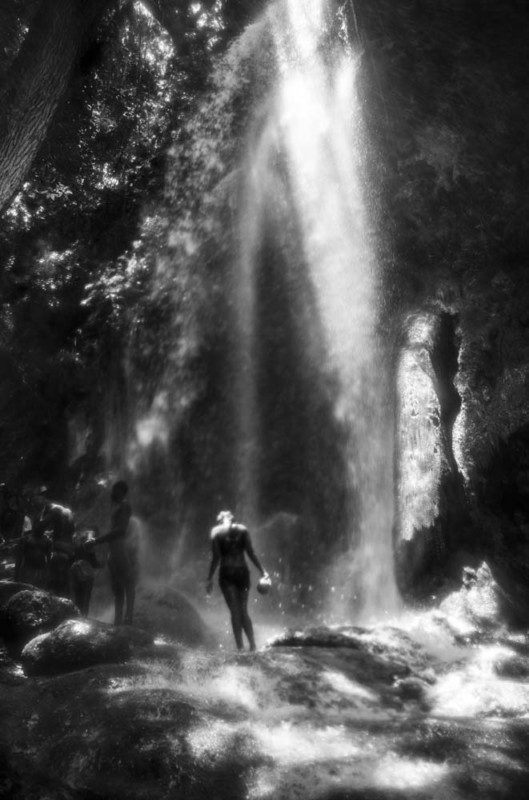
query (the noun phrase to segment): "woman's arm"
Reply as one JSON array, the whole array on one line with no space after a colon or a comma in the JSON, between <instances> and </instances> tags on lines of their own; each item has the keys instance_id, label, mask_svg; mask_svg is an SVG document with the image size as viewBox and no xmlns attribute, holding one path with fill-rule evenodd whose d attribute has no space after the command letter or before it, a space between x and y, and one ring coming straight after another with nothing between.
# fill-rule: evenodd
<instances>
[{"instance_id":1,"label":"woman's arm","mask_svg":"<svg viewBox=\"0 0 529 800\"><path fill-rule=\"evenodd\" d=\"M123 506L118 507L112 516L111 525L111 530L107 533L97 537L93 541L93 543L98 545L110 542L116 539L125 537L128 532L128 527L131 515L130 507L126 504L121 505Z\"/></svg>"},{"instance_id":2,"label":"woman's arm","mask_svg":"<svg viewBox=\"0 0 529 800\"><path fill-rule=\"evenodd\" d=\"M252 562L257 568L260 572L263 577L267 575L258 558L254 551L249 532L246 529L244 536L244 540L245 550L249 558Z\"/></svg>"},{"instance_id":3,"label":"woman's arm","mask_svg":"<svg viewBox=\"0 0 529 800\"><path fill-rule=\"evenodd\" d=\"M206 590L207 594L211 594L212 588L213 576L220 560L220 550L217 537L213 536L211 540L212 553L209 571L206 586Z\"/></svg>"}]
</instances>

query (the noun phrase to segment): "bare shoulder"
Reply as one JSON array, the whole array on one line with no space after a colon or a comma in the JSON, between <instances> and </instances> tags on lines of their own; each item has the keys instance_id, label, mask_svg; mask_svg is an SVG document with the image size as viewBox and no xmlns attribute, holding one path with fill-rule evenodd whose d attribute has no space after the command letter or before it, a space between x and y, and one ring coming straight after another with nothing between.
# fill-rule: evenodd
<instances>
[{"instance_id":1,"label":"bare shoulder","mask_svg":"<svg viewBox=\"0 0 529 800\"><path fill-rule=\"evenodd\" d=\"M236 525L235 528L240 537L247 543L250 543L251 541L250 533L246 526L242 525Z\"/></svg>"},{"instance_id":2,"label":"bare shoulder","mask_svg":"<svg viewBox=\"0 0 529 800\"><path fill-rule=\"evenodd\" d=\"M234 530L240 533L247 534L249 533L247 527L239 523L233 523L231 527L233 531Z\"/></svg>"},{"instance_id":3,"label":"bare shoulder","mask_svg":"<svg viewBox=\"0 0 529 800\"><path fill-rule=\"evenodd\" d=\"M223 533L226 533L226 527L222 525L219 525L212 528L210 534L210 538L212 542L214 539L218 539Z\"/></svg>"}]
</instances>

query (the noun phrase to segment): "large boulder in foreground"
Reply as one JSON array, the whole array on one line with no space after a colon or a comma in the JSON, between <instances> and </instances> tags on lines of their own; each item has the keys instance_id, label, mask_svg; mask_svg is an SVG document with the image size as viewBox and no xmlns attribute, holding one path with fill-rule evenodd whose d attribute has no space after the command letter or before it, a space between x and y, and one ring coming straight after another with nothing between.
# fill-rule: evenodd
<instances>
[{"instance_id":1,"label":"large boulder in foreground","mask_svg":"<svg viewBox=\"0 0 529 800\"><path fill-rule=\"evenodd\" d=\"M110 800L173 800L180 797L189 800L242 800L248 796L247 785L255 759L239 733L240 720L227 721L208 710L197 698L181 692L182 674L165 665L161 673L149 663L141 664L134 659L124 664L109 664L36 680L29 679L0 696L0 796L20 800Z\"/></svg>"},{"instance_id":2,"label":"large boulder in foreground","mask_svg":"<svg viewBox=\"0 0 529 800\"><path fill-rule=\"evenodd\" d=\"M125 630L93 620L79 619L71 619L62 623L52 631L38 636L30 641L23 649L21 659L27 675L53 675L106 663L123 663L131 657L132 647Z\"/></svg>"},{"instance_id":3,"label":"large boulder in foreground","mask_svg":"<svg viewBox=\"0 0 529 800\"><path fill-rule=\"evenodd\" d=\"M52 630L66 619L79 617L79 611L72 601L54 595L48 592L32 588L15 592L0 610L0 635L13 646L22 648L29 640L42 633Z\"/></svg>"}]
</instances>

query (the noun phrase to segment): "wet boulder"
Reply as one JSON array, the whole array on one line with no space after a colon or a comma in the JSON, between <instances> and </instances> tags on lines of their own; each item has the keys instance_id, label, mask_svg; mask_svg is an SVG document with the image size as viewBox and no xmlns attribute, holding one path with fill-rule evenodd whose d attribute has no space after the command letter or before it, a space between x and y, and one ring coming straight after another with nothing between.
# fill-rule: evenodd
<instances>
[{"instance_id":1,"label":"wet boulder","mask_svg":"<svg viewBox=\"0 0 529 800\"><path fill-rule=\"evenodd\" d=\"M77 607L69 600L38 589L29 588L20 590L11 596L4 606L0 608L0 635L8 642L15 647L22 648L29 640L42 633L52 630L63 621L70 618L76 618L80 615Z\"/></svg>"},{"instance_id":2,"label":"wet boulder","mask_svg":"<svg viewBox=\"0 0 529 800\"><path fill-rule=\"evenodd\" d=\"M23 674L20 666L11 656L4 642L0 642L0 685L10 685L18 683L25 680L25 676Z\"/></svg>"},{"instance_id":3,"label":"wet boulder","mask_svg":"<svg viewBox=\"0 0 529 800\"><path fill-rule=\"evenodd\" d=\"M178 797L194 800L210 797L216 800L241 800L247 796L251 771L257 758L239 732L240 720L231 716L225 721L209 711L197 698L182 691L182 675L165 666L160 673L151 663L143 664L133 659L123 664L108 664L25 682L0 697L0 788L6 786L6 795L20 800L71 800L83 798L125 800L170 799ZM10 782L19 792L12 791Z\"/></svg>"},{"instance_id":4,"label":"wet boulder","mask_svg":"<svg viewBox=\"0 0 529 800\"><path fill-rule=\"evenodd\" d=\"M506 556L492 560L490 565L492 574L497 586L501 603L502 613L507 623L513 627L526 629L529 625L529 548L525 546L512 549Z\"/></svg>"},{"instance_id":5,"label":"wet boulder","mask_svg":"<svg viewBox=\"0 0 529 800\"><path fill-rule=\"evenodd\" d=\"M483 562L477 570L467 567L463 569L461 589L450 594L440 605L440 610L445 616L450 626L464 636L475 632L484 632L496 630L505 623L504 614L504 597L502 591L494 579L488 563Z\"/></svg>"},{"instance_id":6,"label":"wet boulder","mask_svg":"<svg viewBox=\"0 0 529 800\"><path fill-rule=\"evenodd\" d=\"M298 647L320 647L325 648L344 647L354 649L358 649L362 646L361 634L364 629L350 626L342 626L339 628L332 628L325 626L319 626L302 629L287 630L277 636L270 642L271 646Z\"/></svg>"},{"instance_id":7,"label":"wet boulder","mask_svg":"<svg viewBox=\"0 0 529 800\"><path fill-rule=\"evenodd\" d=\"M394 688L403 701L414 701L426 709L428 703L427 699L431 681L425 680L416 676L411 676L395 681Z\"/></svg>"},{"instance_id":8,"label":"wet boulder","mask_svg":"<svg viewBox=\"0 0 529 800\"><path fill-rule=\"evenodd\" d=\"M525 681L529 680L529 657L510 653L502 658L493 665L495 673L502 678Z\"/></svg>"},{"instance_id":9,"label":"wet boulder","mask_svg":"<svg viewBox=\"0 0 529 800\"><path fill-rule=\"evenodd\" d=\"M285 650L293 648L302 650L319 660L324 659L329 663L343 659L347 664L347 670L363 683L378 684L379 688L393 703L410 700L423 702L424 687L432 681L431 658L420 644L412 639L407 633L394 627L367 628L345 625L329 627L322 625L305 629L288 630L268 641L269 647Z\"/></svg>"},{"instance_id":10,"label":"wet boulder","mask_svg":"<svg viewBox=\"0 0 529 800\"><path fill-rule=\"evenodd\" d=\"M4 606L13 595L23 590L32 590L35 588L29 584L8 580L0 580L0 609Z\"/></svg>"},{"instance_id":11,"label":"wet boulder","mask_svg":"<svg viewBox=\"0 0 529 800\"><path fill-rule=\"evenodd\" d=\"M134 616L134 625L155 635L159 636L191 646L211 646L216 643L216 639L193 604L180 592L167 585L158 585L154 584L140 587L137 592Z\"/></svg>"},{"instance_id":12,"label":"wet boulder","mask_svg":"<svg viewBox=\"0 0 529 800\"><path fill-rule=\"evenodd\" d=\"M21 659L25 672L30 675L49 675L58 674L93 666L98 664L123 663L131 657L133 645L126 631L94 620L78 619L70 619L62 623L52 631L35 637L22 650Z\"/></svg>"}]
</instances>

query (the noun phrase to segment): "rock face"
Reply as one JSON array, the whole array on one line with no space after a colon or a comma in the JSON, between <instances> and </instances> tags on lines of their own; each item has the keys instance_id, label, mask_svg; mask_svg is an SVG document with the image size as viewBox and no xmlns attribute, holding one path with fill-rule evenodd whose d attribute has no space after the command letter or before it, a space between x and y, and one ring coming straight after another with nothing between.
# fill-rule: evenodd
<instances>
[{"instance_id":1,"label":"rock face","mask_svg":"<svg viewBox=\"0 0 529 800\"><path fill-rule=\"evenodd\" d=\"M76 619L63 622L51 632L42 634L32 639L22 650L21 659L27 674L33 675L56 674L84 668L97 664L112 663L123 663L130 658L132 651L131 644L124 630L92 620Z\"/></svg>"},{"instance_id":2,"label":"rock face","mask_svg":"<svg viewBox=\"0 0 529 800\"><path fill-rule=\"evenodd\" d=\"M506 625L512 628L526 629L529 622L529 593L526 587L515 582L507 569L502 569L495 564L491 566L484 561L477 569L466 567L463 571L463 588L452 593L440 605L442 611L461 620L466 619L468 624L491 630Z\"/></svg>"},{"instance_id":3,"label":"rock face","mask_svg":"<svg viewBox=\"0 0 529 800\"><path fill-rule=\"evenodd\" d=\"M24 681L25 677L19 663L12 657L4 643L0 642L0 684L9 685L19 683Z\"/></svg>"},{"instance_id":4,"label":"rock face","mask_svg":"<svg viewBox=\"0 0 529 800\"><path fill-rule=\"evenodd\" d=\"M454 624L462 626L463 631L476 628L487 630L499 629L505 623L504 608L504 597L502 591L495 581L488 565L484 562L477 570L466 568L463 575L463 585L460 590L449 595L440 605L440 609Z\"/></svg>"},{"instance_id":5,"label":"rock face","mask_svg":"<svg viewBox=\"0 0 529 800\"><path fill-rule=\"evenodd\" d=\"M50 593L32 588L26 588L13 594L7 602L0 609L0 635L16 647L23 647L29 640L42 633L52 630L63 621L70 618L76 618L80 615L78 609L70 600L56 596Z\"/></svg>"},{"instance_id":6,"label":"rock face","mask_svg":"<svg viewBox=\"0 0 529 800\"><path fill-rule=\"evenodd\" d=\"M32 590L36 588L26 583L22 583L9 580L0 580L0 608L2 608L12 596L22 590Z\"/></svg>"}]
</instances>

